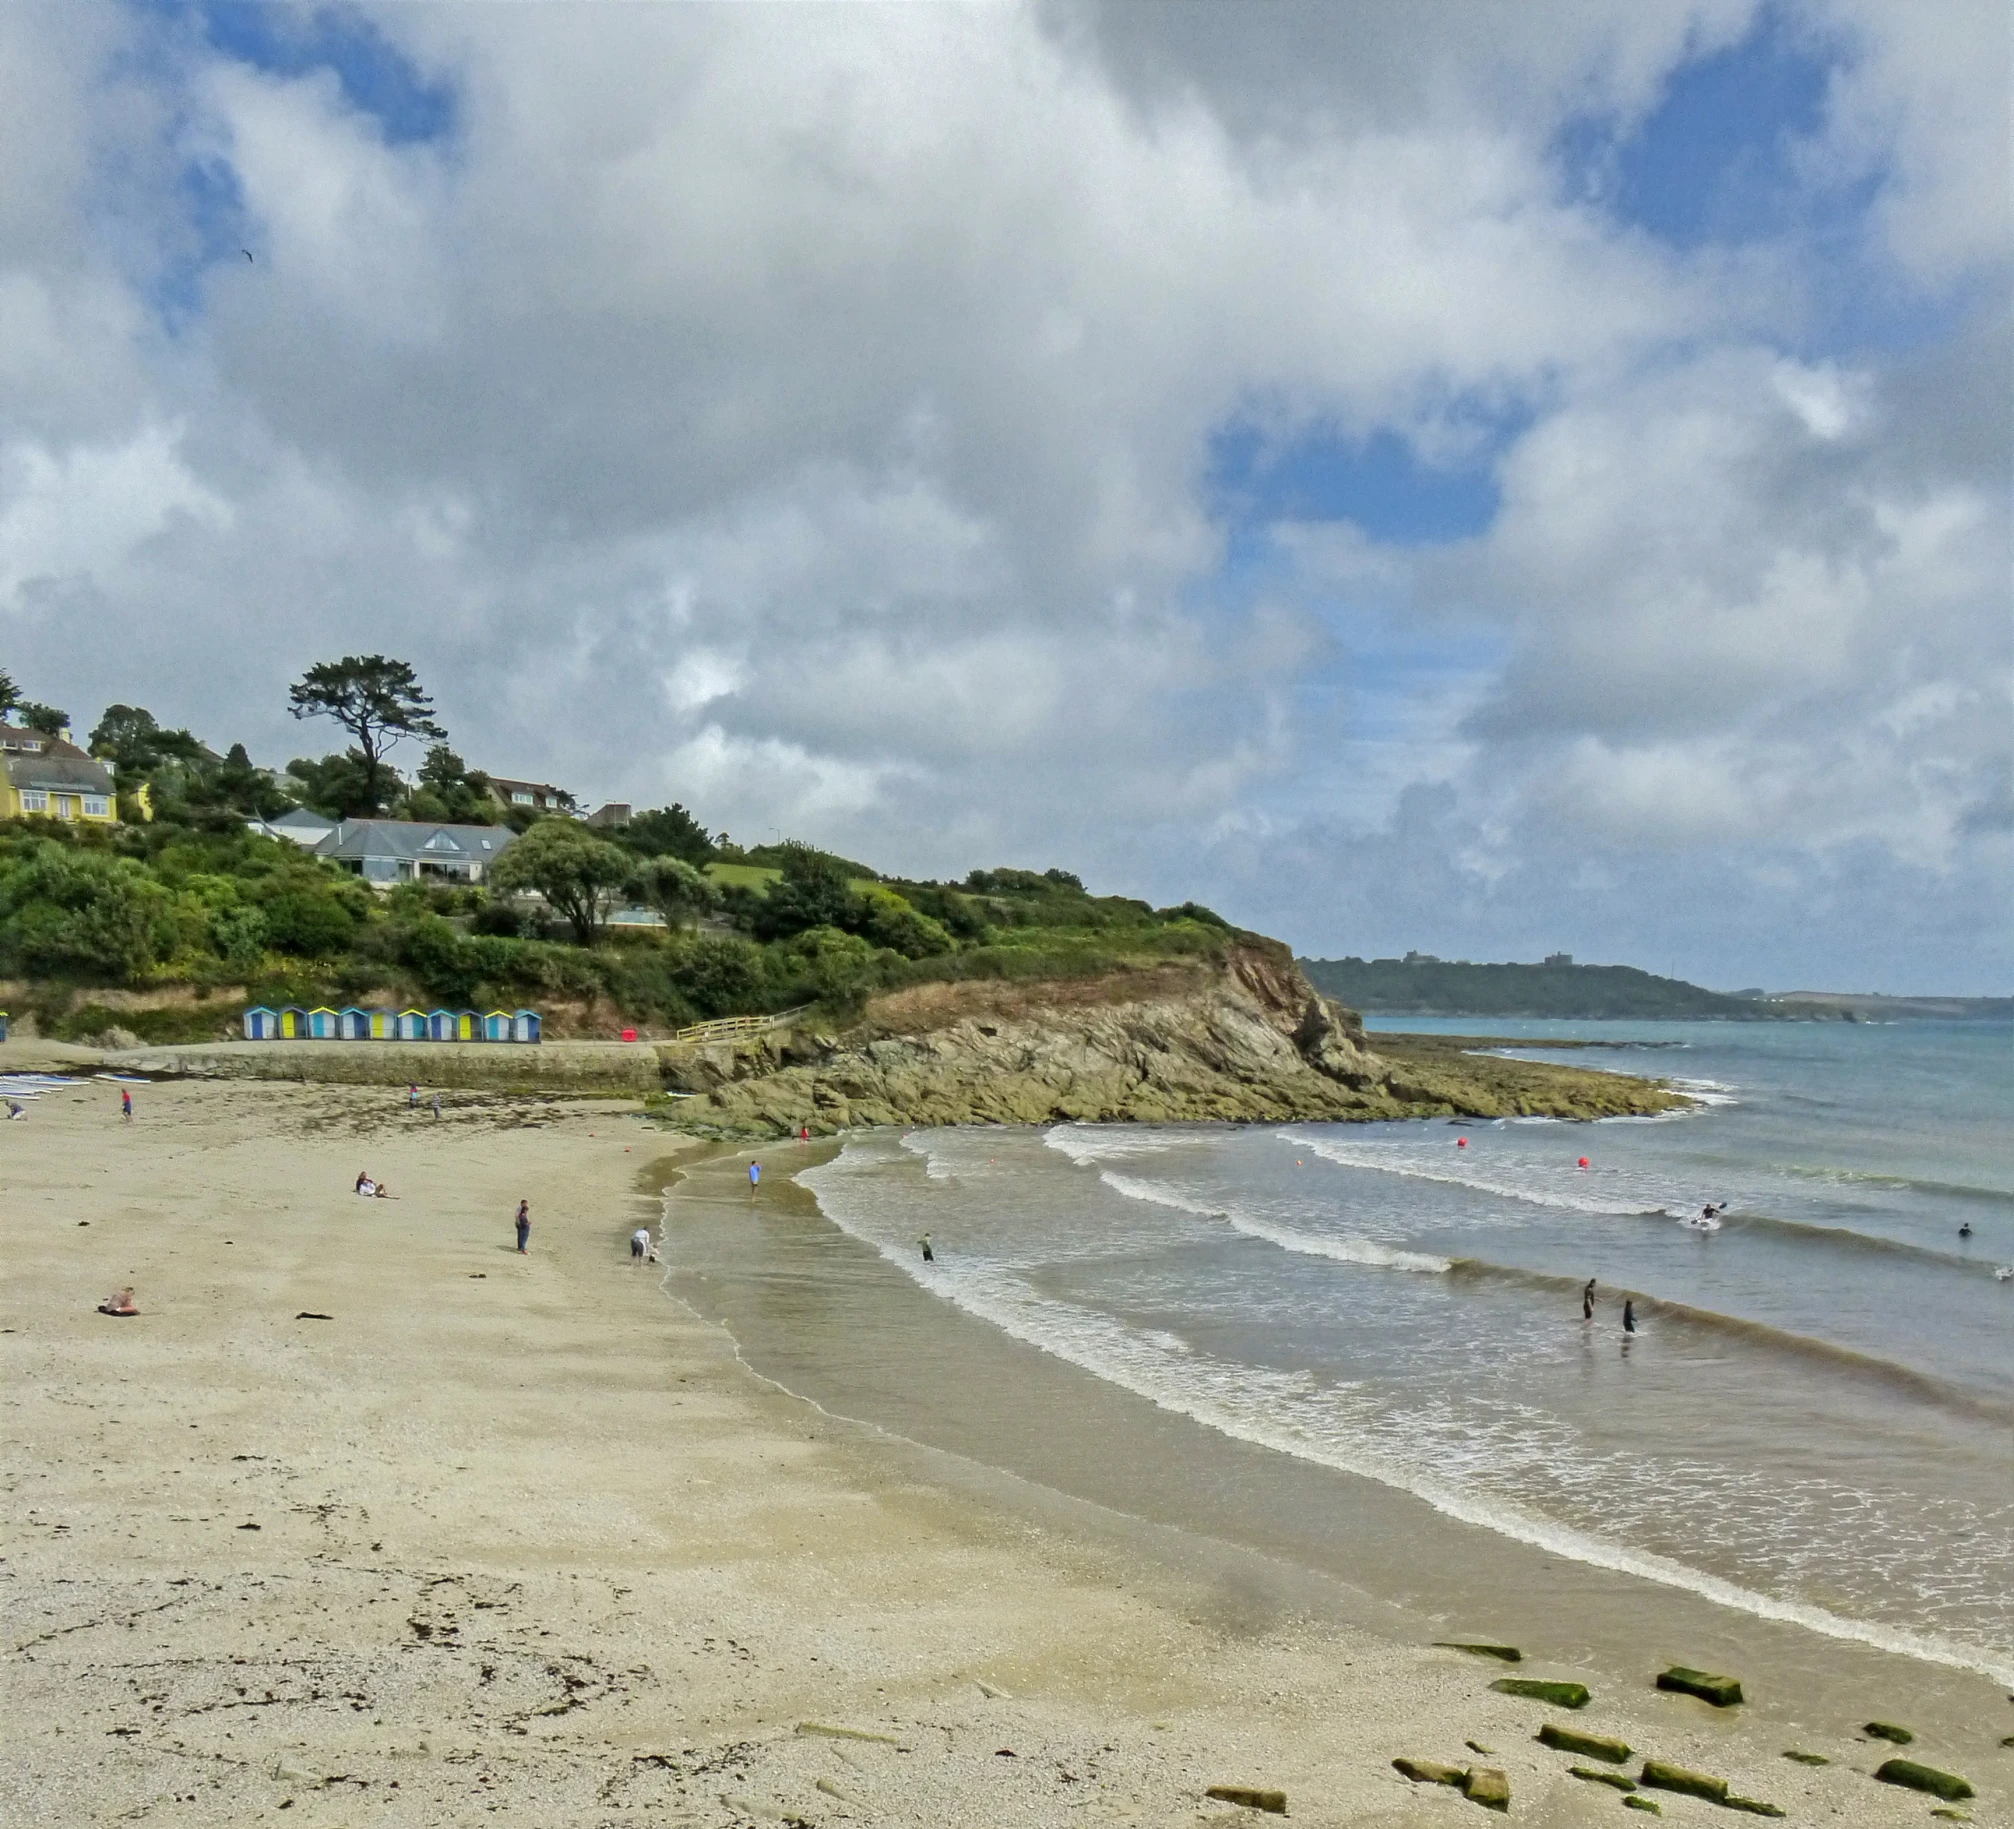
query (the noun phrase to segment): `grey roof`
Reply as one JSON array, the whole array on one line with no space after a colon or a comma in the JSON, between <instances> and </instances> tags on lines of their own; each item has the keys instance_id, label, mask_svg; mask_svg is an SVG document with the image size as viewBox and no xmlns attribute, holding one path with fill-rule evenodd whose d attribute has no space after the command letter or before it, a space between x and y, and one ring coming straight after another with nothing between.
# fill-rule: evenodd
<instances>
[{"instance_id":1,"label":"grey roof","mask_svg":"<svg viewBox=\"0 0 2014 1829\"><path fill-rule=\"evenodd\" d=\"M15 788L33 788L111 796L115 790L112 775L105 766L72 745L57 742L46 752L35 754L6 753L3 758L8 777Z\"/></svg>"},{"instance_id":2,"label":"grey roof","mask_svg":"<svg viewBox=\"0 0 2014 1829\"><path fill-rule=\"evenodd\" d=\"M314 848L316 855L350 859L371 858L488 865L514 840L517 835L507 826L478 826L383 820L354 820L342 822Z\"/></svg>"}]
</instances>

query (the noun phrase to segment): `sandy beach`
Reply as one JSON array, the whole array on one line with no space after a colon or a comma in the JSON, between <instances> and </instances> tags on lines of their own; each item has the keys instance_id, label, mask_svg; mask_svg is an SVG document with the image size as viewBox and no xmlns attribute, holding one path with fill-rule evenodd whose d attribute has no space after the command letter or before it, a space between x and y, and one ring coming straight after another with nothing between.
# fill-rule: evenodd
<instances>
[{"instance_id":1,"label":"sandy beach","mask_svg":"<svg viewBox=\"0 0 2014 1829\"><path fill-rule=\"evenodd\" d=\"M1798 1820L1920 1825L1936 1800L1870 1781L1889 1747L1813 1721L1795 1693L1725 1712L1594 1671L1595 1704L1571 1717L1489 1689L1505 1666L1431 1646L1428 1621L1203 1541L1166 1539L827 1414L751 1371L732 1341L627 1254L630 1231L660 1218L655 1189L706 1153L644 1123L632 1103L453 1094L440 1121L386 1089L246 1083L137 1085L131 1124L106 1080L52 1090L0 1132L5 1516L0 1813L10 1823L1046 1825L1270 1820L1205 1795L1211 1785L1283 1789L1292 1819L1319 1825L1486 1821L1458 1791L1400 1778L1394 1756L1503 1770L1515 1823L1616 1822L1621 1800L1533 1738L1545 1719L1623 1738L1644 1755L1715 1773ZM1996 1687L1940 1672L1942 1720L1913 1751L1979 1785L1971 1820L2007 1821ZM685 1197L746 1206L740 1159L713 1156ZM790 1146L769 1150L761 1201L789 1201ZM1669 1820L1733 1821L1705 1800L1655 1793ZM142 1313L115 1320L93 1305L130 1283ZM531 1201L530 1251L514 1251L511 1213ZM355 1196L360 1171L388 1182L395 1200ZM1824 1767L1786 1761L1791 1745L1828 1754ZM1534 1644L1521 1674L1555 1675Z\"/></svg>"}]
</instances>

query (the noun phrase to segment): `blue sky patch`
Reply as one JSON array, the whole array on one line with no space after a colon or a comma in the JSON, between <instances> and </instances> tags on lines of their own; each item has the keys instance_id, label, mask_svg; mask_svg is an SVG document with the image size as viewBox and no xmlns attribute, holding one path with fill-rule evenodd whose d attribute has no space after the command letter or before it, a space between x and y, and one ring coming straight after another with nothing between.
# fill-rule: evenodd
<instances>
[{"instance_id":1,"label":"blue sky patch","mask_svg":"<svg viewBox=\"0 0 2014 1829\"><path fill-rule=\"evenodd\" d=\"M1381 543L1408 546L1443 544L1482 533L1495 517L1500 499L1492 461L1495 448L1460 467L1442 468L1425 464L1408 441L1388 429L1352 440L1332 430L1313 430L1281 444L1247 423L1234 423L1212 437L1206 488L1217 515L1231 523L1233 538L1279 521L1350 521Z\"/></svg>"},{"instance_id":2,"label":"blue sky patch","mask_svg":"<svg viewBox=\"0 0 2014 1829\"><path fill-rule=\"evenodd\" d=\"M1756 241L1793 231L1825 231L1827 217L1859 223L1867 195L1816 191L1797 165L1798 146L1821 132L1831 74L1841 54L1794 33L1774 9L1765 9L1750 35L1735 45L1698 57L1676 70L1655 110L1623 138L1612 118L1580 117L1564 128L1555 145L1574 192L1603 200L1621 219L1681 249Z\"/></svg>"},{"instance_id":3,"label":"blue sky patch","mask_svg":"<svg viewBox=\"0 0 2014 1829\"><path fill-rule=\"evenodd\" d=\"M326 5L308 9L235 0L204 0L189 10L213 49L263 70L292 78L325 68L335 73L348 105L376 119L388 144L435 141L452 135L457 120L456 94L447 82L431 81L362 14L344 5Z\"/></svg>"}]
</instances>

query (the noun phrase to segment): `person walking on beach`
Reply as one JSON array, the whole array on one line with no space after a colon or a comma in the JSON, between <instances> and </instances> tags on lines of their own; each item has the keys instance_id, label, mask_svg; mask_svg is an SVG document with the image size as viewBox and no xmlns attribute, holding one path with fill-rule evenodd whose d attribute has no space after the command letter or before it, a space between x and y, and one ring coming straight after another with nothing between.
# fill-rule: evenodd
<instances>
[{"instance_id":1,"label":"person walking on beach","mask_svg":"<svg viewBox=\"0 0 2014 1829\"><path fill-rule=\"evenodd\" d=\"M133 1106L129 1088L121 1087L122 1117L123 1121L130 1123L133 1115Z\"/></svg>"},{"instance_id":2,"label":"person walking on beach","mask_svg":"<svg viewBox=\"0 0 2014 1829\"><path fill-rule=\"evenodd\" d=\"M651 1242L650 1234L647 1228L638 1228L631 1236L631 1256L633 1265L647 1261Z\"/></svg>"},{"instance_id":3,"label":"person walking on beach","mask_svg":"<svg viewBox=\"0 0 2014 1829\"><path fill-rule=\"evenodd\" d=\"M1626 1335L1634 1335L1637 1331L1634 1313L1633 1299L1626 1299L1623 1316L1623 1327Z\"/></svg>"},{"instance_id":4,"label":"person walking on beach","mask_svg":"<svg viewBox=\"0 0 2014 1829\"><path fill-rule=\"evenodd\" d=\"M1583 1321L1587 1322L1592 1320L1594 1311L1594 1293L1597 1279L1589 1278L1583 1290Z\"/></svg>"},{"instance_id":5,"label":"person walking on beach","mask_svg":"<svg viewBox=\"0 0 2014 1829\"><path fill-rule=\"evenodd\" d=\"M418 1089L416 1083L409 1083L409 1109L416 1109L418 1105Z\"/></svg>"},{"instance_id":6,"label":"person walking on beach","mask_svg":"<svg viewBox=\"0 0 2014 1829\"><path fill-rule=\"evenodd\" d=\"M755 1199L761 1175L761 1166L759 1162L751 1161L748 1172L751 1203Z\"/></svg>"},{"instance_id":7,"label":"person walking on beach","mask_svg":"<svg viewBox=\"0 0 2014 1829\"><path fill-rule=\"evenodd\" d=\"M528 1200L521 1199L515 1219L516 1247L518 1253L523 1254L527 1252L531 1226Z\"/></svg>"},{"instance_id":8,"label":"person walking on beach","mask_svg":"<svg viewBox=\"0 0 2014 1829\"><path fill-rule=\"evenodd\" d=\"M926 1233L919 1240L923 1260L927 1263L934 1262L934 1253L930 1234Z\"/></svg>"},{"instance_id":9,"label":"person walking on beach","mask_svg":"<svg viewBox=\"0 0 2014 1829\"><path fill-rule=\"evenodd\" d=\"M432 1097L432 1109L434 1120L439 1121L442 1114L442 1102L440 1093L437 1091Z\"/></svg>"}]
</instances>

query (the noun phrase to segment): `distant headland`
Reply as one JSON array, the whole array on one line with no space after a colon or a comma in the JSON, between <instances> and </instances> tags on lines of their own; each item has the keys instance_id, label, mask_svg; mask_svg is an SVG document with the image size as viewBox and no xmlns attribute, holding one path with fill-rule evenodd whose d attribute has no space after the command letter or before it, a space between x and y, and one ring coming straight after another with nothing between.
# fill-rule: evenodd
<instances>
[{"instance_id":1,"label":"distant headland","mask_svg":"<svg viewBox=\"0 0 2014 1829\"><path fill-rule=\"evenodd\" d=\"M1769 992L1758 988L1722 993L1629 966L1580 964L1562 953L1535 964L1450 961L1415 952L1398 959L1303 959L1298 962L1310 982L1325 995L1367 1015L1538 1018L1594 1020L1832 1020L1855 1021L1936 1020L2014 1020L2014 997L1921 997L1815 991Z\"/></svg>"}]
</instances>

